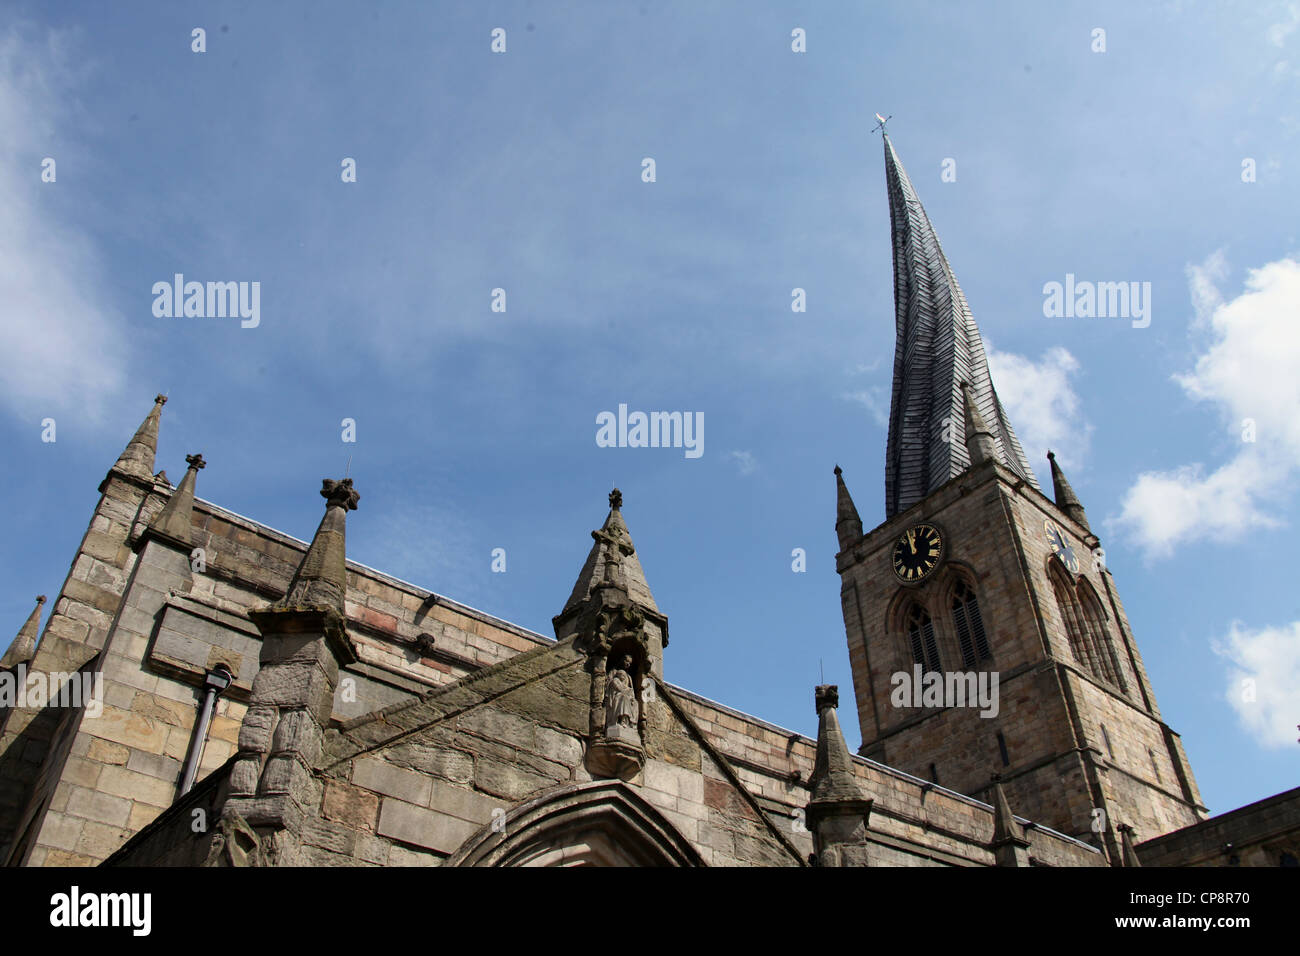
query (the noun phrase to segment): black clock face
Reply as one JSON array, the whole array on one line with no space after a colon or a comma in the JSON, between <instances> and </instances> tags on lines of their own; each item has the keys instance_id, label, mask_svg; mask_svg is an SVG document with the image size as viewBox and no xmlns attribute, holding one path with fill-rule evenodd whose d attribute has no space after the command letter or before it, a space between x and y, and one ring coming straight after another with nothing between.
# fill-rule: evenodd
<instances>
[{"instance_id":1,"label":"black clock face","mask_svg":"<svg viewBox=\"0 0 1300 956\"><path fill-rule=\"evenodd\" d=\"M907 583L915 583L928 576L939 564L943 555L944 541L938 530L930 525L922 524L910 528L901 535L894 547L892 557L893 569L898 578Z\"/></svg>"},{"instance_id":2,"label":"black clock face","mask_svg":"<svg viewBox=\"0 0 1300 956\"><path fill-rule=\"evenodd\" d=\"M1047 538L1051 550L1071 573L1078 574L1080 563L1077 555L1062 531L1050 520L1046 520L1044 525Z\"/></svg>"}]
</instances>

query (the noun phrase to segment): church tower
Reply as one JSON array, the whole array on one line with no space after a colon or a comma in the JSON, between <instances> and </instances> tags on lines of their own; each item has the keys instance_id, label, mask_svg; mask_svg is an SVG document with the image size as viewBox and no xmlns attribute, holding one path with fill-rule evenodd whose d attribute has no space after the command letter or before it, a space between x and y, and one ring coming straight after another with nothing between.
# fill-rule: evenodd
<instances>
[{"instance_id":1,"label":"church tower","mask_svg":"<svg viewBox=\"0 0 1300 956\"><path fill-rule=\"evenodd\" d=\"M1082 505L1052 455L1053 498L1041 491L994 388L978 328L912 184L886 133L883 137L892 237L896 315L896 345L885 473L885 521L866 533L841 471L836 467L838 558L842 603L865 756L951 789L994 802L995 778L1016 812L1062 832L1098 843L1117 866L1122 859L1121 826L1131 826L1142 841L1201 820L1205 811L1178 735L1164 723L1110 572Z\"/></svg>"}]
</instances>

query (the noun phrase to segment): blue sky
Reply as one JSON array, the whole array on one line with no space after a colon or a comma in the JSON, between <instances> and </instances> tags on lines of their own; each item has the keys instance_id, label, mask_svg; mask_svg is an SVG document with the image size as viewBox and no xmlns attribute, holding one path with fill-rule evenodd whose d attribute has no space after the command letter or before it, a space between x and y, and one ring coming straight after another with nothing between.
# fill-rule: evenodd
<instances>
[{"instance_id":1,"label":"blue sky","mask_svg":"<svg viewBox=\"0 0 1300 956\"><path fill-rule=\"evenodd\" d=\"M302 538L320 518L319 479L350 469L363 499L349 526L350 557L549 635L616 484L649 582L672 627L664 670L670 681L797 731L815 731L812 688L819 678L851 687L838 595L832 466L840 463L868 528L883 520L883 454L893 342L892 279L882 157L872 113L881 110L992 351L993 377L1041 481L1053 446L1099 530L1166 720L1182 735L1206 802L1217 813L1293 786L1300 768L1300 590L1294 584L1300 441L1300 188L1300 4L806 4L747 3L55 5L15 2L0 22L0 311L0 426L11 487L9 529L0 556L0 608L15 633L37 593L56 594L90 514L97 484L160 390L168 393L157 464L178 480L189 452L205 454L199 495ZM180 272L192 279L261 282L261 321L154 317L152 286ZM1045 318L1043 285L1070 274L1089 280L1151 282L1153 320ZM595 416L618 407L704 413L704 450L597 448ZM807 549L807 573L791 572L791 549ZM192 28L205 27L207 52L191 52ZM490 573L496 547L507 549L507 573ZM357 182L340 181L343 158L356 159ZM356 419L357 442L342 443L342 419ZM40 441L45 417L57 420L57 442ZM807 312L790 311L794 287L806 290ZM794 28L806 30L807 53L791 52ZM495 27L506 30L506 53L490 52ZM43 158L55 158L57 181L41 182ZM492 289L506 289L506 312L491 311ZM655 159L656 182L642 182L643 158Z\"/></svg>"}]
</instances>

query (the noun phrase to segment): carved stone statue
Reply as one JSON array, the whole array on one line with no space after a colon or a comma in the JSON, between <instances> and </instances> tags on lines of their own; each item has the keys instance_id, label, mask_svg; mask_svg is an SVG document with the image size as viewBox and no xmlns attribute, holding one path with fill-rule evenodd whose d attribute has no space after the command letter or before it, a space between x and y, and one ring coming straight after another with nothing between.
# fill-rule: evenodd
<instances>
[{"instance_id":1,"label":"carved stone statue","mask_svg":"<svg viewBox=\"0 0 1300 956\"><path fill-rule=\"evenodd\" d=\"M605 690L605 735L607 740L624 740L639 743L639 735L637 730L638 708L634 681L632 676L633 658L630 654L624 654L618 665L607 672Z\"/></svg>"},{"instance_id":2,"label":"carved stone statue","mask_svg":"<svg viewBox=\"0 0 1300 956\"><path fill-rule=\"evenodd\" d=\"M591 531L592 538L604 544L605 565L604 570L604 582L619 585L623 584L621 573L623 556L630 556L635 553L635 548L625 539L621 528L616 526L607 531Z\"/></svg>"}]
</instances>

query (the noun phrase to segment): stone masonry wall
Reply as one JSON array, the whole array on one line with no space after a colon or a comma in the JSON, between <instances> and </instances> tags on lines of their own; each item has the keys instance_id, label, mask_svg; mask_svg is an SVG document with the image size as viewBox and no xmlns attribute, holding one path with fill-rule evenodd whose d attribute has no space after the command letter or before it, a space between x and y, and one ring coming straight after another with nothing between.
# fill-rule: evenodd
<instances>
[{"instance_id":1,"label":"stone masonry wall","mask_svg":"<svg viewBox=\"0 0 1300 956\"><path fill-rule=\"evenodd\" d=\"M1135 643L1131 639L1108 569L1094 561L1079 528L1042 495L990 461L953 480L921 504L881 525L839 557L846 629L866 755L965 793L980 793L998 771L1016 810L1063 831L1088 837L1095 805L1146 828L1182 825L1195 819L1178 780L1189 780L1188 793L1195 795L1194 782L1173 734L1160 722ZM943 671L964 671L949 605L950 590L961 577L974 586L993 658L990 666L999 672L1001 700L998 717L982 718L974 708L943 710L891 706L892 674L913 672L904 616L910 601L922 602L935 628ZM1122 697L1108 692L1073 656L1048 574L1050 552L1043 526L1049 518L1062 529L1080 558L1080 577L1088 581L1106 608L1107 626L1128 690ZM906 527L922 521L934 522L948 539L943 566L930 581L912 588L897 582L890 565L892 544ZM1107 760L1131 774L1125 781L1102 786L1090 769L1100 757L1102 722L1118 755ZM1145 787L1146 777L1153 777L1148 749L1154 752L1165 786ZM1005 762L996 736L1000 731L1008 754Z\"/></svg>"},{"instance_id":2,"label":"stone masonry wall","mask_svg":"<svg viewBox=\"0 0 1300 956\"><path fill-rule=\"evenodd\" d=\"M112 477L50 621L34 666L91 657L113 636L100 661L104 684L104 716L84 719L66 731L75 737L62 756L47 743L57 722L19 711L10 715L0 747L0 766L19 768L0 779L0 821L16 820L30 803L44 818L27 860L29 865L95 865L172 805L192 737L205 673L219 662L229 666L237 679L217 703L200 767L199 780L233 755L258 661L260 635L246 613L249 608L281 596L307 545L202 501L195 501L193 546L203 549L203 570L192 570L189 554L151 539L140 549L131 547L171 493L160 482L146 501L133 483ZM525 649L550 644L547 639L358 565L350 564L347 608L350 630L361 660L344 675L353 685L337 696L336 718L346 719L415 697ZM41 770L49 792L34 793L33 786ZM75 652L60 634L76 636L84 650ZM137 489L145 506L130 505L132 489Z\"/></svg>"}]
</instances>

